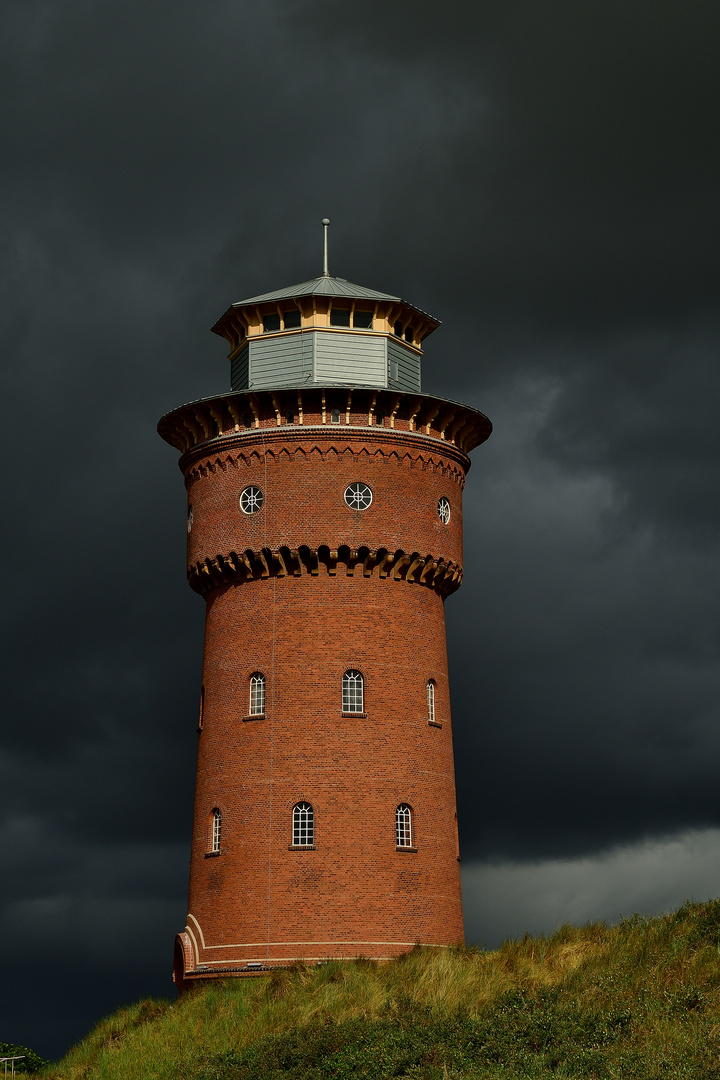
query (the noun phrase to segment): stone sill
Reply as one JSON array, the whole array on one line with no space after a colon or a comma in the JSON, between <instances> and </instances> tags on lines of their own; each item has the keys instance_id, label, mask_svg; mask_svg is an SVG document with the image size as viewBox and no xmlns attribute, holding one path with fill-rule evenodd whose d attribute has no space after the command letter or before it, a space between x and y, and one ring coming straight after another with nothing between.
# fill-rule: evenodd
<instances>
[{"instance_id":1,"label":"stone sill","mask_svg":"<svg viewBox=\"0 0 720 1080\"><path fill-rule=\"evenodd\" d=\"M208 852L205 852L204 857L207 858L211 858L220 856L225 853L222 851L212 851Z\"/></svg>"},{"instance_id":2,"label":"stone sill","mask_svg":"<svg viewBox=\"0 0 720 1080\"><path fill-rule=\"evenodd\" d=\"M246 715L242 717L242 721L246 722L266 719L266 714L265 713L259 714Z\"/></svg>"},{"instance_id":3,"label":"stone sill","mask_svg":"<svg viewBox=\"0 0 720 1080\"><path fill-rule=\"evenodd\" d=\"M427 722L429 726L433 726L437 728L442 728L443 726L443 722L431 720L428 720Z\"/></svg>"},{"instance_id":4,"label":"stone sill","mask_svg":"<svg viewBox=\"0 0 720 1080\"><path fill-rule=\"evenodd\" d=\"M396 846L396 851L404 853L418 853L418 848L413 846L409 847L403 846L405 847Z\"/></svg>"}]
</instances>

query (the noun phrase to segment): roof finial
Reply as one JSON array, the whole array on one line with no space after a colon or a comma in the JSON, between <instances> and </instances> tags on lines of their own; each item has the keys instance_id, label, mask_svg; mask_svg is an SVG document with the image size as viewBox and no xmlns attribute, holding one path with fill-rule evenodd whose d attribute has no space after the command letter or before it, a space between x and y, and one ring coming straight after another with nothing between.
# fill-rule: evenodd
<instances>
[{"instance_id":1,"label":"roof finial","mask_svg":"<svg viewBox=\"0 0 720 1080\"><path fill-rule=\"evenodd\" d=\"M329 276L328 265L328 227L330 223L329 219L323 217L322 222L324 233L323 276Z\"/></svg>"}]
</instances>

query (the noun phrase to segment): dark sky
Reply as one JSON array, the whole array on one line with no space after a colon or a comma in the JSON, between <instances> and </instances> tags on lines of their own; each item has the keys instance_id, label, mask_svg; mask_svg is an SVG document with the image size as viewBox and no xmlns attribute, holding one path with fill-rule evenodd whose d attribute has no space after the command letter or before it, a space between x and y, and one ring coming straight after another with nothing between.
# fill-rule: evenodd
<instances>
[{"instance_id":1,"label":"dark sky","mask_svg":"<svg viewBox=\"0 0 720 1080\"><path fill-rule=\"evenodd\" d=\"M2 985L0 1037L56 1056L114 1006L150 994L169 994L172 939L185 917L203 609L185 582L185 493L174 453L154 432L158 416L184 401L229 389L224 343L208 329L231 301L313 277L321 270L321 217L331 218L330 272L406 298L444 320L425 350L424 389L478 406L492 418L496 432L476 452L466 491L465 584L447 605L468 938L485 944L561 923L660 910L720 892L719 347L720 10L715 0L454 0L447 1L245 0L2 0L0 31L2 429L4 437L2 801Z\"/></svg>"}]
</instances>

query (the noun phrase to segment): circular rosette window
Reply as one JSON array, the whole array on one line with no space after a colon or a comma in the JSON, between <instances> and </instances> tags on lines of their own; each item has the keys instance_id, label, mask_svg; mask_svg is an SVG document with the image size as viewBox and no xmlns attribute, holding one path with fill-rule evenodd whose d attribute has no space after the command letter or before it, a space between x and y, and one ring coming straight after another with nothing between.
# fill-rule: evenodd
<instances>
[{"instance_id":1,"label":"circular rosette window","mask_svg":"<svg viewBox=\"0 0 720 1080\"><path fill-rule=\"evenodd\" d=\"M444 525L448 525L450 521L451 513L450 501L444 496L438 500L437 509L438 515Z\"/></svg>"},{"instance_id":2,"label":"circular rosette window","mask_svg":"<svg viewBox=\"0 0 720 1080\"><path fill-rule=\"evenodd\" d=\"M243 513L250 515L258 512L263 507L264 497L261 489L255 486L248 486L242 492L240 496L240 507Z\"/></svg>"},{"instance_id":3,"label":"circular rosette window","mask_svg":"<svg viewBox=\"0 0 720 1080\"><path fill-rule=\"evenodd\" d=\"M354 510L361 511L365 510L371 505L373 497L371 489L367 484L360 482L356 482L351 484L345 489L344 496L345 501L348 507Z\"/></svg>"}]
</instances>

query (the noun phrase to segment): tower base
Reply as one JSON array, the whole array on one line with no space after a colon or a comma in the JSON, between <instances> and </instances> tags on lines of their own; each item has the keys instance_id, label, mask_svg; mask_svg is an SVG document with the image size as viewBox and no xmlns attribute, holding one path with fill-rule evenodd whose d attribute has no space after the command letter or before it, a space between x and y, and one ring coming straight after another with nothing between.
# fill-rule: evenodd
<instances>
[{"instance_id":1,"label":"tower base","mask_svg":"<svg viewBox=\"0 0 720 1080\"><path fill-rule=\"evenodd\" d=\"M276 970L291 968L294 964L319 965L333 961L345 961L363 958L379 962L387 962L407 953L416 947L444 949L452 945L420 942L347 942L325 943L291 943L297 947L297 955L293 955L291 946L284 947L279 943L243 948L253 952L253 959L237 958L228 961L198 962L193 932L190 927L176 936L172 978L180 993L202 981L221 978L254 977Z\"/></svg>"}]
</instances>

